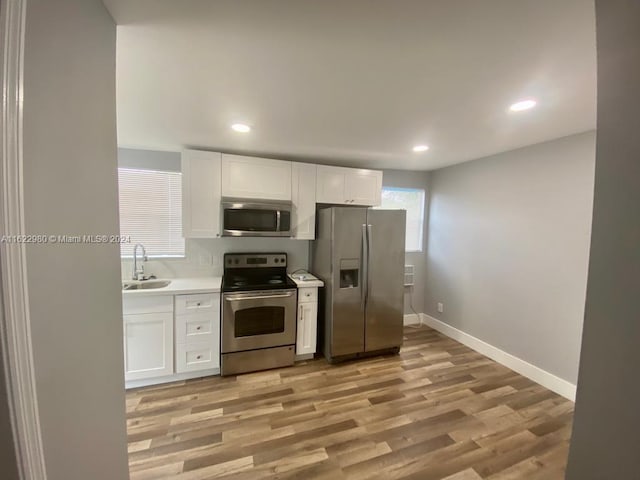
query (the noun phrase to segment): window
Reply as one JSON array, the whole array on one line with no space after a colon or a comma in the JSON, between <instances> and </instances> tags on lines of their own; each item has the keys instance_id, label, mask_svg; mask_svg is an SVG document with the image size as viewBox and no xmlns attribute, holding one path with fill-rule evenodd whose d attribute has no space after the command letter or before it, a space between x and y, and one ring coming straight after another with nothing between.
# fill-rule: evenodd
<instances>
[{"instance_id":1,"label":"window","mask_svg":"<svg viewBox=\"0 0 640 480\"><path fill-rule=\"evenodd\" d=\"M119 178L120 225L121 235L130 237L131 242L121 244L121 256L132 257L135 243L142 243L145 247L148 257L185 257L185 242L182 236L182 188L181 173L174 171L164 171L128 168L118 168Z\"/></svg>"},{"instance_id":2,"label":"window","mask_svg":"<svg viewBox=\"0 0 640 480\"><path fill-rule=\"evenodd\" d=\"M386 209L399 209L406 210L406 237L405 250L408 252L422 252L423 240L424 207L425 205L425 190L421 189L390 187L383 187L382 192L382 201L379 208Z\"/></svg>"}]
</instances>

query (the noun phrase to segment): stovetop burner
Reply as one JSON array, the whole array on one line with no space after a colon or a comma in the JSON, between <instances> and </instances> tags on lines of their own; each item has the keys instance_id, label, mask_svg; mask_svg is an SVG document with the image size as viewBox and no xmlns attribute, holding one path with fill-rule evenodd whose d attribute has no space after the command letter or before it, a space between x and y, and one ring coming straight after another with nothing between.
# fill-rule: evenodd
<instances>
[{"instance_id":1,"label":"stovetop burner","mask_svg":"<svg viewBox=\"0 0 640 480\"><path fill-rule=\"evenodd\" d=\"M225 254L224 261L225 266L222 286L222 290L227 292L234 291L268 290L290 288L296 288L296 284L286 275L286 254L278 253L274 254Z\"/></svg>"}]
</instances>

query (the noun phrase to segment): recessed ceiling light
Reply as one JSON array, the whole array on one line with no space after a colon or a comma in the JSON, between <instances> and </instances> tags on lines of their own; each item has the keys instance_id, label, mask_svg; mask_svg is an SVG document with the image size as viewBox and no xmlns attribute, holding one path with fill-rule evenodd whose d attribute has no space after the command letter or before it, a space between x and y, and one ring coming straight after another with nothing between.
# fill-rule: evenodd
<instances>
[{"instance_id":1,"label":"recessed ceiling light","mask_svg":"<svg viewBox=\"0 0 640 480\"><path fill-rule=\"evenodd\" d=\"M247 125L238 123L237 124L233 124L231 127L234 131L242 133L246 133L250 131L251 129L251 127Z\"/></svg>"},{"instance_id":2,"label":"recessed ceiling light","mask_svg":"<svg viewBox=\"0 0 640 480\"><path fill-rule=\"evenodd\" d=\"M416 152L423 152L428 150L429 148L429 146L425 145L418 145L413 147L413 151Z\"/></svg>"},{"instance_id":3,"label":"recessed ceiling light","mask_svg":"<svg viewBox=\"0 0 640 480\"><path fill-rule=\"evenodd\" d=\"M519 101L513 104L509 107L510 111L517 112L524 111L532 108L536 106L537 102L532 99L528 99L526 100Z\"/></svg>"}]
</instances>

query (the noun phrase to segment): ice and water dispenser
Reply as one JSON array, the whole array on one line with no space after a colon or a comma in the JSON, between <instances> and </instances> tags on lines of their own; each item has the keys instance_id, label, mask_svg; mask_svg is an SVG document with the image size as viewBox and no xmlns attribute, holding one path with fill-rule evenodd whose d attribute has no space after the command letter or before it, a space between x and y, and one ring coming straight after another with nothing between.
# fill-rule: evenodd
<instances>
[{"instance_id":1,"label":"ice and water dispenser","mask_svg":"<svg viewBox=\"0 0 640 480\"><path fill-rule=\"evenodd\" d=\"M360 259L340 259L340 288L357 288L359 284Z\"/></svg>"}]
</instances>

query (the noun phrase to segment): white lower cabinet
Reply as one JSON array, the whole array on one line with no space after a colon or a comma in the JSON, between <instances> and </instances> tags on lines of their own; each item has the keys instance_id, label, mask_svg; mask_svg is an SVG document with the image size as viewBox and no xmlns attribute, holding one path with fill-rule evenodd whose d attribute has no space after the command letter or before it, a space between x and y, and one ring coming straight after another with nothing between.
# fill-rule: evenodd
<instances>
[{"instance_id":1,"label":"white lower cabinet","mask_svg":"<svg viewBox=\"0 0 640 480\"><path fill-rule=\"evenodd\" d=\"M218 369L220 365L220 294L209 294L181 295L175 296L176 313L175 317L176 337L176 373L192 372L202 370Z\"/></svg>"},{"instance_id":2,"label":"white lower cabinet","mask_svg":"<svg viewBox=\"0 0 640 480\"><path fill-rule=\"evenodd\" d=\"M125 379L127 387L148 385L195 377L200 370L208 375L215 374L220 365L220 293L211 293L180 295L125 296L123 299Z\"/></svg>"},{"instance_id":3,"label":"white lower cabinet","mask_svg":"<svg viewBox=\"0 0 640 480\"><path fill-rule=\"evenodd\" d=\"M124 315L125 381L139 380L173 374L173 312L163 312L161 313L148 313Z\"/></svg>"},{"instance_id":4,"label":"white lower cabinet","mask_svg":"<svg viewBox=\"0 0 640 480\"><path fill-rule=\"evenodd\" d=\"M297 330L296 355L307 355L316 353L317 333L317 312L318 314L317 288L299 288L298 293Z\"/></svg>"}]
</instances>

